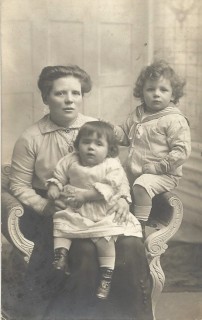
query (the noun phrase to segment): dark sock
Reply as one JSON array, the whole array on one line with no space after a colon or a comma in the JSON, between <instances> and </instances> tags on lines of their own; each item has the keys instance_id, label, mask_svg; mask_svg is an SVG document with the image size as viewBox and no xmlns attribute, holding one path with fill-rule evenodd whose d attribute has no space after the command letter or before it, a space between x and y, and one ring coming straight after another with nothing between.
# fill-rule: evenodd
<instances>
[{"instance_id":1,"label":"dark sock","mask_svg":"<svg viewBox=\"0 0 202 320\"><path fill-rule=\"evenodd\" d=\"M146 239L146 234L145 229L147 221L141 220L139 220L140 223L142 228L143 240L144 242Z\"/></svg>"}]
</instances>

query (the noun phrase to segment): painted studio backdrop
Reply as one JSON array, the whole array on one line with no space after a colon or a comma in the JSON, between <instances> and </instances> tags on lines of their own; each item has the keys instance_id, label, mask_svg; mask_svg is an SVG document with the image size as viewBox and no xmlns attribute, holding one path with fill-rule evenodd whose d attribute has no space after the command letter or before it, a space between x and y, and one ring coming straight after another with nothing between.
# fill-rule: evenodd
<instances>
[{"instance_id":1,"label":"painted studio backdrop","mask_svg":"<svg viewBox=\"0 0 202 320\"><path fill-rule=\"evenodd\" d=\"M47 112L46 107L42 102L37 85L38 76L42 68L47 65L62 64L77 64L83 68L91 75L93 82L93 90L86 98L83 113L89 115L112 121L117 124L121 123L129 112L138 103L132 96L133 85L141 68L157 57L167 59L187 81L186 94L182 101L182 110L189 119L192 133L192 154L184 169L184 176L177 192L181 197L184 207L184 219L181 227L176 236L177 240L188 242L202 242L202 209L201 205L202 169L201 161L202 157L202 146L201 142L202 130L202 92L201 88L202 78L202 2L198 0L54 0L2 0L2 129L2 163L10 163L13 146L20 133ZM123 159L127 150L122 150Z\"/></svg>"}]
</instances>

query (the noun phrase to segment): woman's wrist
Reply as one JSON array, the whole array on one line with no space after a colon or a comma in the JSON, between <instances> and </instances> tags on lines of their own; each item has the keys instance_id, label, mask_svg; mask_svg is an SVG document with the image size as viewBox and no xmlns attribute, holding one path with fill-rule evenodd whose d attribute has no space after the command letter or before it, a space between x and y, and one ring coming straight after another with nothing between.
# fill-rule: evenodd
<instances>
[{"instance_id":1,"label":"woman's wrist","mask_svg":"<svg viewBox=\"0 0 202 320\"><path fill-rule=\"evenodd\" d=\"M120 199L124 199L130 206L132 202L130 197L125 195L121 195Z\"/></svg>"},{"instance_id":2,"label":"woman's wrist","mask_svg":"<svg viewBox=\"0 0 202 320\"><path fill-rule=\"evenodd\" d=\"M55 213L55 209L54 202L50 200L49 200L41 213L42 216L51 216Z\"/></svg>"}]
</instances>

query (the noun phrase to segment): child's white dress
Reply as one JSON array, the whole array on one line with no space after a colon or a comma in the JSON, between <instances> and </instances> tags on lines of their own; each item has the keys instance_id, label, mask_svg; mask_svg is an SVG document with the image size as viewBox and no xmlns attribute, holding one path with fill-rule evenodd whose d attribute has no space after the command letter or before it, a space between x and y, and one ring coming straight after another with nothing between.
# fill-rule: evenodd
<instances>
[{"instance_id":1,"label":"child's white dress","mask_svg":"<svg viewBox=\"0 0 202 320\"><path fill-rule=\"evenodd\" d=\"M84 166L80 165L78 157L76 153L73 153L62 158L59 162L53 174L53 178L47 181L57 183L60 190L71 190L74 192L79 189L89 189L94 188L104 196L103 200L88 202L78 209L73 208L69 206L64 210L59 211L55 213L53 221L54 223L54 237L71 238L83 238L106 237L117 235L120 235L142 237L142 232L140 224L136 217L129 212L129 216L128 223L118 224L113 221L115 214L107 215L108 204L114 195L117 199L122 195L129 196L129 185L126 183L127 179L124 171L118 158L108 158L103 162L93 167ZM121 186L124 182L124 186L122 189ZM120 195L120 187L122 191ZM123 195L123 188L125 193Z\"/></svg>"}]
</instances>

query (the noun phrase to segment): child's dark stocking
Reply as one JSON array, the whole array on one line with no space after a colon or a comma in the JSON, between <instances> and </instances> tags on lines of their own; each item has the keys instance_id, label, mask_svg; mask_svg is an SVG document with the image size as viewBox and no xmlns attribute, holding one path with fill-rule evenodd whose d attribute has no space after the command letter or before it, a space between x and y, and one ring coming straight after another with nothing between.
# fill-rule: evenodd
<instances>
[{"instance_id":1,"label":"child's dark stocking","mask_svg":"<svg viewBox=\"0 0 202 320\"><path fill-rule=\"evenodd\" d=\"M139 206L135 205L134 208L134 214L139 221L141 225L142 229L143 239L144 240L146 239L146 235L145 230L146 224L151 210L151 206Z\"/></svg>"}]
</instances>

